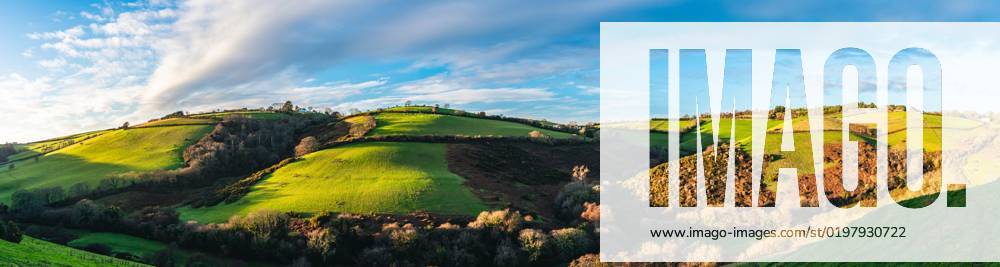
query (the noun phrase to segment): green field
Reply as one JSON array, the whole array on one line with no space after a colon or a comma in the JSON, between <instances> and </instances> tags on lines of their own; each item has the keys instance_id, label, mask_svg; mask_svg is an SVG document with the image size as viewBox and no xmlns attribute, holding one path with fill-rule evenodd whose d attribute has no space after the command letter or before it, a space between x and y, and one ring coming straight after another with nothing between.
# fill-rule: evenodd
<instances>
[{"instance_id":1,"label":"green field","mask_svg":"<svg viewBox=\"0 0 1000 267\"><path fill-rule=\"evenodd\" d=\"M176 125L206 124L213 124L218 122L218 120L209 118L169 118L167 119L158 120L137 125L135 127L165 126Z\"/></svg>"},{"instance_id":2,"label":"green field","mask_svg":"<svg viewBox=\"0 0 1000 267\"><path fill-rule=\"evenodd\" d=\"M284 211L309 212L332 211L362 213L405 213L419 210L447 214L475 214L488 208L463 185L464 179L448 171L445 155L447 146L443 144L370 142L331 148L306 155L303 160L287 165L252 187L250 193L236 202L198 209L180 208L181 220L193 220L201 222L221 222L236 214L245 214L254 210L266 209Z\"/></svg>"},{"instance_id":3,"label":"green field","mask_svg":"<svg viewBox=\"0 0 1000 267\"><path fill-rule=\"evenodd\" d=\"M456 135L473 136L480 135L485 136L489 135L498 136L529 136L529 132L537 130L548 136L555 138L568 138L575 135L567 133L548 130L512 122L447 115L406 113L380 113L375 115L376 123L376 128L367 134L371 136L390 135L431 135L452 136Z\"/></svg>"},{"instance_id":4,"label":"green field","mask_svg":"<svg viewBox=\"0 0 1000 267\"><path fill-rule=\"evenodd\" d=\"M78 134L30 143L16 146L19 152L8 157L10 161L26 159L42 154L51 152L73 144L77 142L101 135L108 131L103 130L99 131L96 131Z\"/></svg>"},{"instance_id":5,"label":"green field","mask_svg":"<svg viewBox=\"0 0 1000 267\"><path fill-rule=\"evenodd\" d=\"M22 241L18 244L0 240L0 265L7 266L148 266L143 264L131 262L89 252L55 244L33 238L28 236L24 236Z\"/></svg>"},{"instance_id":6,"label":"green field","mask_svg":"<svg viewBox=\"0 0 1000 267\"><path fill-rule=\"evenodd\" d=\"M267 111L266 111L232 111L228 112L211 113L190 115L191 118L201 118L222 119L226 116L230 115L234 115L243 116L253 119L276 120L284 118L290 115L287 114Z\"/></svg>"},{"instance_id":7,"label":"green field","mask_svg":"<svg viewBox=\"0 0 1000 267\"><path fill-rule=\"evenodd\" d=\"M72 247L81 248L93 244L102 244L112 248L113 253L126 253L141 257L159 252L168 246L160 242L145 239L122 234L102 232L93 233L89 232L83 232L77 239L70 241L67 245Z\"/></svg>"},{"instance_id":8,"label":"green field","mask_svg":"<svg viewBox=\"0 0 1000 267\"><path fill-rule=\"evenodd\" d=\"M650 122L650 129L655 131L668 132L669 130L669 124L667 119L652 119ZM680 132L684 132L688 130L695 125L696 121L693 119L687 119L685 120L678 120L678 126Z\"/></svg>"},{"instance_id":9,"label":"green field","mask_svg":"<svg viewBox=\"0 0 1000 267\"><path fill-rule=\"evenodd\" d=\"M385 111L398 112L432 112L434 107L428 106L399 106L397 107L393 107L385 109ZM452 109L444 108L438 108L436 113L445 114L454 114L456 110Z\"/></svg>"},{"instance_id":10,"label":"green field","mask_svg":"<svg viewBox=\"0 0 1000 267\"><path fill-rule=\"evenodd\" d=\"M114 174L132 171L147 171L179 168L183 163L182 154L184 149L212 130L213 126L208 125L181 126L118 130L113 130L94 138L76 143L67 147L40 157L38 161L30 160L15 163L15 167L12 171L5 165L0 170L0 201L7 202L11 194L18 189L31 189L58 186L65 188L80 182L90 183L91 187L95 186L100 180Z\"/></svg>"},{"instance_id":11,"label":"green field","mask_svg":"<svg viewBox=\"0 0 1000 267\"><path fill-rule=\"evenodd\" d=\"M701 135L702 149L711 145L713 141L713 133L711 120L703 120L695 130L694 120L688 120L682 121L681 126L688 126L690 129L686 131L681 130L679 146L681 156L690 155L698 151L697 146L697 136ZM724 118L719 120L719 134L720 141L726 138L733 138L736 143L740 144L743 149L750 151L750 139L752 131L752 120L748 119L736 119L735 122L736 131L734 135L732 127L734 119L729 118ZM661 144L663 148L667 142L668 134L656 132L650 134L650 141L652 145ZM772 130L781 125L783 121L777 120L768 120L767 125L768 130ZM662 121L654 121L651 123L651 127L659 127L666 129L666 123Z\"/></svg>"}]
</instances>

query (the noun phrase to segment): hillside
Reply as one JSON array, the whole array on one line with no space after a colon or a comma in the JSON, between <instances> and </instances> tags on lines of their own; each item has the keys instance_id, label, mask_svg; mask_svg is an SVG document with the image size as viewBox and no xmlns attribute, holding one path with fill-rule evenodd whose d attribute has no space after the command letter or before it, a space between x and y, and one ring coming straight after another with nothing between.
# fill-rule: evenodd
<instances>
[{"instance_id":1,"label":"hillside","mask_svg":"<svg viewBox=\"0 0 1000 267\"><path fill-rule=\"evenodd\" d=\"M412 136L427 135L452 136L456 135L471 136L520 136L527 137L531 131L539 131L545 136L556 138L567 138L573 136L572 134L533 127L528 125L512 122L464 117L451 115L413 113L380 113L375 116L377 128L370 132L368 136L401 135Z\"/></svg>"},{"instance_id":2,"label":"hillside","mask_svg":"<svg viewBox=\"0 0 1000 267\"><path fill-rule=\"evenodd\" d=\"M301 160L282 167L252 187L247 195L236 202L212 207L195 209L188 208L180 209L182 219L203 222L222 222L234 215L244 215L251 211L262 209L313 213L323 211L367 213L405 213L415 211L426 211L435 213L472 215L486 209L486 205L474 196L463 184L465 179L448 171L445 156L445 144L409 143L389 143L377 142L355 144L323 150L306 155Z\"/></svg>"},{"instance_id":3,"label":"hillside","mask_svg":"<svg viewBox=\"0 0 1000 267\"><path fill-rule=\"evenodd\" d=\"M127 261L51 243L26 236L19 244L9 242L0 240L0 258L4 263L4 265L19 266L129 266L149 266L144 264Z\"/></svg>"},{"instance_id":4,"label":"hillside","mask_svg":"<svg viewBox=\"0 0 1000 267\"><path fill-rule=\"evenodd\" d=\"M0 171L0 201L6 202L15 190L57 187L67 190L72 186L79 183L86 184L88 188L95 188L101 180L117 175L133 172L174 169L183 166L182 152L185 148L199 139L212 129L212 125L194 125L192 126L179 126L110 130L90 139L82 140L34 159L15 162L4 166ZM8 167L13 164L13 168Z\"/></svg>"},{"instance_id":5,"label":"hillside","mask_svg":"<svg viewBox=\"0 0 1000 267\"><path fill-rule=\"evenodd\" d=\"M457 265L490 265L503 246L524 250L523 244L504 245L501 239L520 240L520 228L553 239L578 230L580 248L570 256L547 255L535 260L536 265L557 265L594 248L594 204L600 202L594 174L600 173L599 146L591 128L427 106L403 106L346 115L300 111L241 110L187 115L177 113L128 128L93 132L19 145L20 153L36 153L14 162L14 169L0 169L0 192L6 201L15 190L61 187L66 195L53 196L48 189L30 194L46 205L25 208L22 200L9 215L58 230L34 230L28 235L44 235L75 247L107 245L107 254L147 255L170 250L169 258L177 262L233 262L233 258L257 263L286 265L305 257L309 262L350 265L403 256L420 259L419 264L448 265L452 258L469 260ZM769 119L766 136L768 160L762 172L772 176L781 166L800 166L813 158L805 149L777 156L784 122ZM712 141L711 119L697 125L695 119L680 122L681 155L697 154L697 136L706 149ZM750 119L720 119L720 138L733 137L740 152L749 152ZM804 118L798 117L791 122L794 141L804 149L810 144ZM666 144L667 123L662 120L650 121L652 145ZM941 131L940 117L931 116L925 131ZM454 248L470 249L475 256L444 257L438 253L463 255ZM874 137L856 130L851 139L870 142ZM397 239L416 234L419 245L407 245ZM460 231L472 243L456 245L455 231ZM110 177L118 180L111 190L100 185ZM819 137L837 143L841 135L829 133ZM899 146L898 130L890 133L891 146ZM839 124L840 117L828 116L827 127ZM813 175L819 170L801 169L801 175ZM73 238L57 232L68 226ZM375 253L381 249L392 250L391 255Z\"/></svg>"},{"instance_id":6,"label":"hillside","mask_svg":"<svg viewBox=\"0 0 1000 267\"><path fill-rule=\"evenodd\" d=\"M236 200L208 207L180 207L181 219L203 222L222 222L234 215L244 215L257 210L273 210L314 214L323 211L363 213L388 213L403 214L416 211L423 211L438 214L471 215L487 209L490 205L477 196L466 184L466 179L449 171L452 162L445 157L451 149L447 144L412 142L363 142L333 147L311 153L292 163L283 166L264 176L247 189L247 193ZM431 107L414 106L390 108L379 112L348 117L342 121L312 132L322 141L331 144L364 136L371 137L391 136L395 137L452 136L529 137L532 131L537 131L548 137L565 140L576 135L509 121L454 115L467 112L448 109L438 109L438 113L432 113Z\"/></svg>"}]
</instances>

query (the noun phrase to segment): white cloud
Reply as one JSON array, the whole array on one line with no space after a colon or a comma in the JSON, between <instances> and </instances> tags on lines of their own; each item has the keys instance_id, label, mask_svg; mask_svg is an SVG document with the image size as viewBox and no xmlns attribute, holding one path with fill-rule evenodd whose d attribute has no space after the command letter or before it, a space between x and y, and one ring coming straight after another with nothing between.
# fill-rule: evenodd
<instances>
[{"instance_id":1,"label":"white cloud","mask_svg":"<svg viewBox=\"0 0 1000 267\"><path fill-rule=\"evenodd\" d=\"M558 94L549 85L524 83L594 66L575 50L550 45L552 35L593 26L594 17L632 3L591 1L572 4L550 3L526 10L517 3L496 2L477 4L458 2L417 3L372 1L300 1L293 4L269 0L223 1L194 0L177 3L156 0L129 3L99 4L79 13L85 23L58 31L27 33L28 38L42 42L34 49L25 50L23 55L38 57L44 51L56 54L36 61L51 72L36 78L9 79L5 92L30 84L42 83L46 94L17 99L17 114L38 110L58 110L34 115L34 121L46 121L44 126L6 118L1 121L19 128L46 129L34 132L36 138L117 125L124 120L143 120L177 110L206 110L229 107L260 106L287 99L305 106L358 106L402 103L405 99L456 104L554 100ZM361 60L375 64L396 59L413 63L413 69L444 65L446 74L393 85L387 79L329 84L314 80L330 68L352 68L338 63ZM4 135L4 139L25 141L29 134ZM543 48L564 53L523 54ZM380 76L394 76L392 69ZM496 16L497 10L504 10L504 16ZM559 23L551 23L553 17L560 17ZM394 5L393 9L384 8L385 3Z\"/></svg>"},{"instance_id":2,"label":"white cloud","mask_svg":"<svg viewBox=\"0 0 1000 267\"><path fill-rule=\"evenodd\" d=\"M51 69L56 69L61 68L67 65L68 63L65 59L61 58L57 58L53 59L47 60L42 60L38 62L39 64L40 65L46 68Z\"/></svg>"}]
</instances>

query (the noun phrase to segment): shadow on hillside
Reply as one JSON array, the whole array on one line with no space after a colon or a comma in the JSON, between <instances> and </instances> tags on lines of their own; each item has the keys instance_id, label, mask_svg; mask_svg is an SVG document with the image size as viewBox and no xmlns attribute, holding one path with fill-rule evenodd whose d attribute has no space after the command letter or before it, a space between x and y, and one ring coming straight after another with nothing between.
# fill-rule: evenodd
<instances>
[{"instance_id":1,"label":"shadow on hillside","mask_svg":"<svg viewBox=\"0 0 1000 267\"><path fill-rule=\"evenodd\" d=\"M96 188L101 180L114 175L134 170L123 165L93 162L77 156L56 153L43 156L36 161L31 160L15 163L13 170L6 164L0 171L0 201L9 202L10 195L17 190L22 189L27 190L59 186L65 190L78 183L86 183L90 189Z\"/></svg>"}]
</instances>

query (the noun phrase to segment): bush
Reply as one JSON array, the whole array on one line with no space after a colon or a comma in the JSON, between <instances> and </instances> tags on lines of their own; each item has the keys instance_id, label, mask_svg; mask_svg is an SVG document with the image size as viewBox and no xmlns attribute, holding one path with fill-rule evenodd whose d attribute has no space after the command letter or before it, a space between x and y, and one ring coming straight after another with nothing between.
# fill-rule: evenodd
<instances>
[{"instance_id":1,"label":"bush","mask_svg":"<svg viewBox=\"0 0 1000 267\"><path fill-rule=\"evenodd\" d=\"M550 237L539 230L533 229L523 229L518 236L523 251L527 254L527 258L529 262L536 263L547 258L545 257L551 254L552 245Z\"/></svg>"},{"instance_id":2,"label":"bush","mask_svg":"<svg viewBox=\"0 0 1000 267\"><path fill-rule=\"evenodd\" d=\"M306 233L307 241L307 248L309 249L321 259L325 261L330 259L335 253L336 235L328 229L317 229Z\"/></svg>"},{"instance_id":3,"label":"bush","mask_svg":"<svg viewBox=\"0 0 1000 267\"><path fill-rule=\"evenodd\" d=\"M566 229L553 230L551 233L554 245L558 252L561 259L568 260L588 252L591 250L593 243L585 231L575 228L564 228Z\"/></svg>"},{"instance_id":4,"label":"bush","mask_svg":"<svg viewBox=\"0 0 1000 267\"><path fill-rule=\"evenodd\" d=\"M509 242L504 242L497 246L496 252L493 263L496 266L520 266L524 265L524 259L517 249L510 245Z\"/></svg>"},{"instance_id":5,"label":"bush","mask_svg":"<svg viewBox=\"0 0 1000 267\"><path fill-rule=\"evenodd\" d=\"M0 239L15 243L19 243L22 239L22 233L16 224L11 221L0 221Z\"/></svg>"},{"instance_id":6,"label":"bush","mask_svg":"<svg viewBox=\"0 0 1000 267\"><path fill-rule=\"evenodd\" d=\"M307 154L317 151L319 148L319 144L316 138L312 136L304 137L295 148L295 157L301 157Z\"/></svg>"},{"instance_id":7,"label":"bush","mask_svg":"<svg viewBox=\"0 0 1000 267\"><path fill-rule=\"evenodd\" d=\"M601 262L599 256L596 254L586 254L576 259L569 263L568 267L609 267L613 265Z\"/></svg>"},{"instance_id":8,"label":"bush","mask_svg":"<svg viewBox=\"0 0 1000 267\"><path fill-rule=\"evenodd\" d=\"M259 210L250 213L245 217L241 218L237 216L232 217L229 223L236 228L244 230L250 233L254 237L259 240L266 240L272 237L276 237L284 235L287 228L286 226L289 220L289 216L284 213L268 210Z\"/></svg>"},{"instance_id":9,"label":"bush","mask_svg":"<svg viewBox=\"0 0 1000 267\"><path fill-rule=\"evenodd\" d=\"M363 266L390 266L394 263L394 259L389 249L384 247L373 247L363 250L358 258L358 265Z\"/></svg>"},{"instance_id":10,"label":"bush","mask_svg":"<svg viewBox=\"0 0 1000 267\"><path fill-rule=\"evenodd\" d=\"M515 232L520 228L523 218L519 211L512 211L509 209L481 212L477 217L475 221L469 223L469 227L476 229L491 228L506 232Z\"/></svg>"},{"instance_id":11,"label":"bush","mask_svg":"<svg viewBox=\"0 0 1000 267\"><path fill-rule=\"evenodd\" d=\"M594 186L580 181L577 181L566 184L560 191L555 200L556 210L562 218L573 219L577 218L584 210L584 203L589 202L598 203L600 198L599 193Z\"/></svg>"},{"instance_id":12,"label":"bush","mask_svg":"<svg viewBox=\"0 0 1000 267\"><path fill-rule=\"evenodd\" d=\"M537 130L534 130L529 132L529 137L534 138L541 138L546 136L541 132Z\"/></svg>"},{"instance_id":13,"label":"bush","mask_svg":"<svg viewBox=\"0 0 1000 267\"><path fill-rule=\"evenodd\" d=\"M111 255L112 253L112 248L106 245L98 243L93 243L95 244L89 244L85 246L84 245L81 249L91 252L104 255Z\"/></svg>"}]
</instances>

